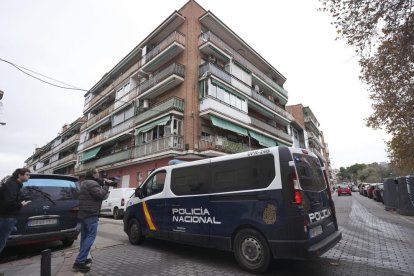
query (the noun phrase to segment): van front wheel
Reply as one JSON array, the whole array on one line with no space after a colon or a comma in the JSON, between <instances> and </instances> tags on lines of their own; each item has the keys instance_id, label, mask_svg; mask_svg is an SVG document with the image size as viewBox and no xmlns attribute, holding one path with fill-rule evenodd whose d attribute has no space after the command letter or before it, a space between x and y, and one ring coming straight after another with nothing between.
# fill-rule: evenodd
<instances>
[{"instance_id":1,"label":"van front wheel","mask_svg":"<svg viewBox=\"0 0 414 276\"><path fill-rule=\"evenodd\" d=\"M234 241L234 254L237 261L242 268L247 271L254 273L261 273L265 272L268 268L270 263L271 257L269 247L265 239L258 231L251 229L243 229L236 234Z\"/></svg>"},{"instance_id":2,"label":"van front wheel","mask_svg":"<svg viewBox=\"0 0 414 276\"><path fill-rule=\"evenodd\" d=\"M137 219L131 219L128 225L128 236L130 243L136 245L140 244L144 241L144 237L142 234L142 232L140 224Z\"/></svg>"}]
</instances>

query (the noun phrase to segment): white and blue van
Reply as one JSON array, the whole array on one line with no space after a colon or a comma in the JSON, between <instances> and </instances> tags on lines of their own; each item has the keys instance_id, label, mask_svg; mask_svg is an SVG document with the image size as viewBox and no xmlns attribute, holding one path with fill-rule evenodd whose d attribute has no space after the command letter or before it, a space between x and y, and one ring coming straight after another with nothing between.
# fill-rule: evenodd
<instances>
[{"instance_id":1,"label":"white and blue van","mask_svg":"<svg viewBox=\"0 0 414 276\"><path fill-rule=\"evenodd\" d=\"M334 206L322 161L314 154L306 150L286 147L273 147L264 149L167 166L155 169L137 189L129 202L124 218L124 229L133 245L142 243L145 237L150 237L233 251L236 259L241 267L249 272L262 273L267 269L272 258L295 259L305 259L321 255L339 242L342 236L338 229Z\"/></svg>"}]
</instances>

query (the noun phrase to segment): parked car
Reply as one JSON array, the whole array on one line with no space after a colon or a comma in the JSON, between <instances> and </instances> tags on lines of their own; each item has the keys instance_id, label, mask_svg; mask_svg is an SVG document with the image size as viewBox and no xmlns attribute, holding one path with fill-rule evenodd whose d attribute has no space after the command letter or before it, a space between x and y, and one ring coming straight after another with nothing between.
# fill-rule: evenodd
<instances>
[{"instance_id":1,"label":"parked car","mask_svg":"<svg viewBox=\"0 0 414 276\"><path fill-rule=\"evenodd\" d=\"M383 188L384 184L382 183L380 183L374 188L373 193L373 199L379 202L383 202L383 197L382 199L383 192Z\"/></svg>"},{"instance_id":2,"label":"parked car","mask_svg":"<svg viewBox=\"0 0 414 276\"><path fill-rule=\"evenodd\" d=\"M79 232L77 228L77 215L79 208L78 193L79 195L78 179L74 177L62 175L36 174L31 174L29 180L23 184L21 191L24 199L32 201L27 206L22 208L17 217L16 231L12 232L7 242L6 246L41 243L57 240L62 241L63 245L68 246L72 245L77 238Z\"/></svg>"},{"instance_id":3,"label":"parked car","mask_svg":"<svg viewBox=\"0 0 414 276\"><path fill-rule=\"evenodd\" d=\"M369 185L367 189L367 197L372 199L373 197L373 192L375 188L378 185L375 183L373 183Z\"/></svg>"},{"instance_id":4,"label":"parked car","mask_svg":"<svg viewBox=\"0 0 414 276\"><path fill-rule=\"evenodd\" d=\"M107 199L102 202L100 213L102 215L108 215L113 216L114 219L119 219L123 217L125 211L127 206L127 202L131 196L132 195L134 194L135 190L134 188L116 188L118 189L113 189L109 190L109 194Z\"/></svg>"},{"instance_id":5,"label":"parked car","mask_svg":"<svg viewBox=\"0 0 414 276\"><path fill-rule=\"evenodd\" d=\"M368 189L370 185L371 184L365 184L363 187L363 195L367 197L368 195Z\"/></svg>"},{"instance_id":6,"label":"parked car","mask_svg":"<svg viewBox=\"0 0 414 276\"><path fill-rule=\"evenodd\" d=\"M337 186L339 187L338 188L337 190L338 196L345 195L343 194L352 196L351 189L349 186L350 185L341 184Z\"/></svg>"},{"instance_id":7,"label":"parked car","mask_svg":"<svg viewBox=\"0 0 414 276\"><path fill-rule=\"evenodd\" d=\"M351 189L353 193L354 192L359 192L359 189L357 185L353 185Z\"/></svg>"}]
</instances>

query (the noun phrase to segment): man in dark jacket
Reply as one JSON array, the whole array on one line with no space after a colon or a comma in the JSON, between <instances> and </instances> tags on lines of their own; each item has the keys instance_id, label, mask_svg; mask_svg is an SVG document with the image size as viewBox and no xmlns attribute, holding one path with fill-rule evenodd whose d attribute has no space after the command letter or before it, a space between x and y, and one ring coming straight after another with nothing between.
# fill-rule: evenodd
<instances>
[{"instance_id":1,"label":"man in dark jacket","mask_svg":"<svg viewBox=\"0 0 414 276\"><path fill-rule=\"evenodd\" d=\"M15 170L11 177L3 184L1 188L0 203L0 254L5 246L7 242L9 236L13 231L17 222L16 216L21 208L31 202L23 200L20 191L24 182L28 181L30 175L30 171L25 168L20 168Z\"/></svg>"},{"instance_id":2,"label":"man in dark jacket","mask_svg":"<svg viewBox=\"0 0 414 276\"><path fill-rule=\"evenodd\" d=\"M102 181L99 177L99 171L96 169L91 169L86 172L85 180L82 183L80 187L79 202L79 207L78 218L81 224L81 235L79 255L77 257L73 266L73 271L85 273L90 270L89 264L92 260L87 258L91 247L93 244L97 234L98 218L102 201L108 196L109 182Z\"/></svg>"}]
</instances>

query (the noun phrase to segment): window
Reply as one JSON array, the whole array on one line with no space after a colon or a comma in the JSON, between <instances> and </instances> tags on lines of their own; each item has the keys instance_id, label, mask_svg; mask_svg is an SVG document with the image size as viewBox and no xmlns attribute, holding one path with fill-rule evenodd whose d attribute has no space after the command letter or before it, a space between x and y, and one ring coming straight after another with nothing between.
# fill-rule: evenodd
<instances>
[{"instance_id":1,"label":"window","mask_svg":"<svg viewBox=\"0 0 414 276\"><path fill-rule=\"evenodd\" d=\"M246 158L234 159L219 162L211 163L212 179L212 183L210 192L214 193L236 191L256 189L260 189L268 187L275 177L275 171L274 156L270 154L266 155L256 156Z\"/></svg>"},{"instance_id":2,"label":"window","mask_svg":"<svg viewBox=\"0 0 414 276\"><path fill-rule=\"evenodd\" d=\"M208 193L210 184L210 179L209 177L210 173L209 168L209 164L204 164L200 165L192 166L187 167L174 169L172 172L171 181L171 189L174 194L179 195L189 195L204 194Z\"/></svg>"},{"instance_id":3,"label":"window","mask_svg":"<svg viewBox=\"0 0 414 276\"><path fill-rule=\"evenodd\" d=\"M163 191L166 177L166 172L164 171L159 171L148 179L142 187L142 192L144 197L147 197L152 195L157 194Z\"/></svg>"},{"instance_id":4,"label":"window","mask_svg":"<svg viewBox=\"0 0 414 276\"><path fill-rule=\"evenodd\" d=\"M139 187L142 183L143 177L142 172L137 172L137 183Z\"/></svg>"},{"instance_id":5,"label":"window","mask_svg":"<svg viewBox=\"0 0 414 276\"><path fill-rule=\"evenodd\" d=\"M303 190L316 191L320 191L326 189L326 185L319 160L319 159L312 157L308 155L298 154L293 154L294 159L300 183L300 185Z\"/></svg>"},{"instance_id":6,"label":"window","mask_svg":"<svg viewBox=\"0 0 414 276\"><path fill-rule=\"evenodd\" d=\"M275 167L273 155L267 155L255 156L246 158L234 159L218 162L174 169L171 176L171 189L174 194L179 195L188 195L205 194L226 192L259 189L265 188L269 186L275 177Z\"/></svg>"}]
</instances>

